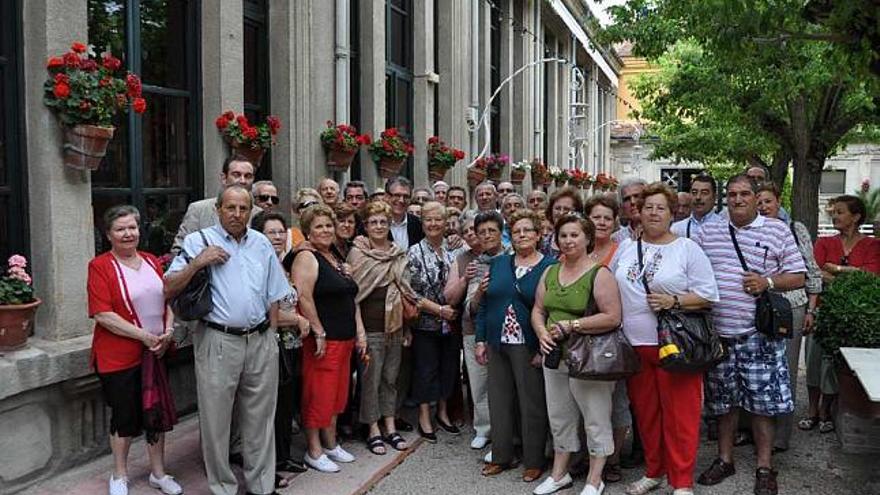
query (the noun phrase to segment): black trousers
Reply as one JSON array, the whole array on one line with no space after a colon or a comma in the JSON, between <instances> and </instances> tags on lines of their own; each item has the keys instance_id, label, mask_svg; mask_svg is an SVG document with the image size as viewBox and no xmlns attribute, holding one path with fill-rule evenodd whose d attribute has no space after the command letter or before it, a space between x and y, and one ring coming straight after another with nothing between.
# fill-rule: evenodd
<instances>
[{"instance_id":1,"label":"black trousers","mask_svg":"<svg viewBox=\"0 0 880 495\"><path fill-rule=\"evenodd\" d=\"M278 392L274 421L275 431L276 464L283 462L291 458L292 429L292 423L295 413L299 409L300 395L301 394L299 372L301 349L286 349L279 342L279 369Z\"/></svg>"},{"instance_id":2,"label":"black trousers","mask_svg":"<svg viewBox=\"0 0 880 495\"><path fill-rule=\"evenodd\" d=\"M439 331L433 332L414 330L412 348L414 369L411 395L414 401L420 404L449 399L453 390L460 363L461 339L457 338L454 334L442 335Z\"/></svg>"}]
</instances>

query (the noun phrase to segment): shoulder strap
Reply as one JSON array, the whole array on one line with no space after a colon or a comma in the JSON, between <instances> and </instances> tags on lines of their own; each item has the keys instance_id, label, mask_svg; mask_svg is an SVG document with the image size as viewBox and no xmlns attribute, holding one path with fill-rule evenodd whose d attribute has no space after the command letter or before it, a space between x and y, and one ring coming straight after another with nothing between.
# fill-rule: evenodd
<instances>
[{"instance_id":1,"label":"shoulder strap","mask_svg":"<svg viewBox=\"0 0 880 495\"><path fill-rule=\"evenodd\" d=\"M594 297L595 280L599 272L604 265L598 264L591 270L592 272L589 277L590 285L590 292L588 298L588 302L586 307L584 316L586 317L591 316L597 312L597 304Z\"/></svg>"},{"instance_id":2,"label":"shoulder strap","mask_svg":"<svg viewBox=\"0 0 880 495\"><path fill-rule=\"evenodd\" d=\"M641 236L637 241L637 249L639 272L639 276L643 284L646 294L651 294L648 284L644 275L643 250Z\"/></svg>"},{"instance_id":3,"label":"shoulder strap","mask_svg":"<svg viewBox=\"0 0 880 495\"><path fill-rule=\"evenodd\" d=\"M749 269L738 243L734 227L730 224L728 224L729 233L731 238L738 257L740 262L742 266L745 271L749 271Z\"/></svg>"},{"instance_id":4,"label":"shoulder strap","mask_svg":"<svg viewBox=\"0 0 880 495\"><path fill-rule=\"evenodd\" d=\"M690 217L689 216L686 231L686 237L690 239L691 227L693 219Z\"/></svg>"},{"instance_id":5,"label":"shoulder strap","mask_svg":"<svg viewBox=\"0 0 880 495\"><path fill-rule=\"evenodd\" d=\"M792 234L794 238L795 242L799 249L801 248L801 243L796 232L795 227L794 220L793 220L789 222L789 227Z\"/></svg>"}]
</instances>

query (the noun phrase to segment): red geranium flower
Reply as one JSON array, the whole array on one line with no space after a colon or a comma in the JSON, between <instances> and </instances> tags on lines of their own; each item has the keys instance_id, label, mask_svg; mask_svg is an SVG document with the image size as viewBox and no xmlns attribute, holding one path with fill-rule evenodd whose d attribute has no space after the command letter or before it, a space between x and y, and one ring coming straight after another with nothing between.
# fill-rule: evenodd
<instances>
[{"instance_id":1,"label":"red geranium flower","mask_svg":"<svg viewBox=\"0 0 880 495\"><path fill-rule=\"evenodd\" d=\"M440 138L437 136L433 136L428 139L428 144L436 144L440 142Z\"/></svg>"},{"instance_id":2,"label":"red geranium flower","mask_svg":"<svg viewBox=\"0 0 880 495\"><path fill-rule=\"evenodd\" d=\"M75 42L71 45L71 49L73 52L80 53L85 53L88 47L83 43L79 42Z\"/></svg>"},{"instance_id":3,"label":"red geranium flower","mask_svg":"<svg viewBox=\"0 0 880 495\"><path fill-rule=\"evenodd\" d=\"M248 126L242 131L243 136L251 140L256 139L258 135L258 132L256 128Z\"/></svg>"},{"instance_id":4,"label":"red geranium flower","mask_svg":"<svg viewBox=\"0 0 880 495\"><path fill-rule=\"evenodd\" d=\"M269 127L271 134L276 134L281 127L281 123L280 119L276 116L271 115L266 118L267 124Z\"/></svg>"},{"instance_id":5,"label":"red geranium flower","mask_svg":"<svg viewBox=\"0 0 880 495\"><path fill-rule=\"evenodd\" d=\"M360 145L369 145L371 142L371 138L368 134L364 134L362 135L361 135L356 138L356 142Z\"/></svg>"},{"instance_id":6,"label":"red geranium flower","mask_svg":"<svg viewBox=\"0 0 880 495\"><path fill-rule=\"evenodd\" d=\"M397 128L388 128L384 133L386 137L394 137L398 136L398 132Z\"/></svg>"},{"instance_id":7,"label":"red geranium flower","mask_svg":"<svg viewBox=\"0 0 880 495\"><path fill-rule=\"evenodd\" d=\"M55 75L54 80L56 83L61 83L68 84L69 82L69 78L67 74L61 73L59 73Z\"/></svg>"},{"instance_id":8,"label":"red geranium flower","mask_svg":"<svg viewBox=\"0 0 880 495\"><path fill-rule=\"evenodd\" d=\"M98 69L98 65L97 62L91 59L86 59L81 62L80 67L82 70L89 71L89 72L94 71Z\"/></svg>"},{"instance_id":9,"label":"red geranium flower","mask_svg":"<svg viewBox=\"0 0 880 495\"><path fill-rule=\"evenodd\" d=\"M49 58L47 64L47 68L51 69L61 67L65 65L64 59L62 57L54 56Z\"/></svg>"},{"instance_id":10,"label":"red geranium flower","mask_svg":"<svg viewBox=\"0 0 880 495\"><path fill-rule=\"evenodd\" d=\"M100 87L104 87L108 86L111 82L112 80L109 76L105 76L99 81L99 85Z\"/></svg>"},{"instance_id":11,"label":"red geranium flower","mask_svg":"<svg viewBox=\"0 0 880 495\"><path fill-rule=\"evenodd\" d=\"M128 89L128 96L133 98L140 97L142 93L142 85L140 80L138 76L133 74L128 74L126 77L126 85Z\"/></svg>"},{"instance_id":12,"label":"red geranium flower","mask_svg":"<svg viewBox=\"0 0 880 495\"><path fill-rule=\"evenodd\" d=\"M64 53L63 58L64 64L68 67L72 68L76 68L80 66L81 60L79 55L73 52L69 52L65 54Z\"/></svg>"},{"instance_id":13,"label":"red geranium flower","mask_svg":"<svg viewBox=\"0 0 880 495\"><path fill-rule=\"evenodd\" d=\"M68 97L70 93L70 88L68 84L64 83L56 83L53 89L53 93L55 97L60 99L64 99Z\"/></svg>"},{"instance_id":14,"label":"red geranium flower","mask_svg":"<svg viewBox=\"0 0 880 495\"><path fill-rule=\"evenodd\" d=\"M233 111L230 110L226 110L222 115L226 120L230 121L235 119L235 115Z\"/></svg>"},{"instance_id":15,"label":"red geranium flower","mask_svg":"<svg viewBox=\"0 0 880 495\"><path fill-rule=\"evenodd\" d=\"M102 58L102 62L104 67L113 72L118 71L122 64L121 60L117 58L110 54L104 54Z\"/></svg>"},{"instance_id":16,"label":"red geranium flower","mask_svg":"<svg viewBox=\"0 0 880 495\"><path fill-rule=\"evenodd\" d=\"M145 112L146 108L146 102L144 98L140 97L135 97L132 102L132 107L136 113L141 114Z\"/></svg>"},{"instance_id":17,"label":"red geranium flower","mask_svg":"<svg viewBox=\"0 0 880 495\"><path fill-rule=\"evenodd\" d=\"M249 122L246 116L242 114L235 118L238 124L242 129L247 129L245 128L249 127Z\"/></svg>"},{"instance_id":18,"label":"red geranium flower","mask_svg":"<svg viewBox=\"0 0 880 495\"><path fill-rule=\"evenodd\" d=\"M225 119L225 115L221 115L215 120L215 124L217 128L221 130L225 129L228 125L229 123L229 119Z\"/></svg>"},{"instance_id":19,"label":"red geranium flower","mask_svg":"<svg viewBox=\"0 0 880 495\"><path fill-rule=\"evenodd\" d=\"M465 153L461 150L455 150L454 153L454 158L456 161L459 160L463 159L465 157Z\"/></svg>"}]
</instances>

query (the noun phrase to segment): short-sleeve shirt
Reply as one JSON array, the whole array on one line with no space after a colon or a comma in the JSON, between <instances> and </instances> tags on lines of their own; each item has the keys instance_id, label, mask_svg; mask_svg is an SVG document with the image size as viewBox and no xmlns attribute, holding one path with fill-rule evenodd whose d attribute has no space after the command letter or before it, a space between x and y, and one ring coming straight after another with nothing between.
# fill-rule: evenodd
<instances>
[{"instance_id":1,"label":"short-sleeve shirt","mask_svg":"<svg viewBox=\"0 0 880 495\"><path fill-rule=\"evenodd\" d=\"M711 262L718 288L720 301L713 306L713 318L716 330L724 337L745 335L755 332L754 322L756 305L756 297L745 292L743 285L743 270L729 232L729 221L719 221L703 225L702 231L694 239L703 249ZM741 228L733 228L749 270L757 273L763 277L769 277L785 273L805 273L807 269L788 225L783 221L758 215L751 223Z\"/></svg>"},{"instance_id":2,"label":"short-sleeve shirt","mask_svg":"<svg viewBox=\"0 0 880 495\"><path fill-rule=\"evenodd\" d=\"M411 287L419 296L424 297L440 305L445 305L446 301L443 293L446 283L448 273L454 260L453 255L445 246L445 242L439 254L430 246L426 238L409 248L407 254L409 271L411 276L410 283ZM422 311L416 328L420 330L449 332L448 326L440 318Z\"/></svg>"},{"instance_id":3,"label":"short-sleeve shirt","mask_svg":"<svg viewBox=\"0 0 880 495\"><path fill-rule=\"evenodd\" d=\"M713 211L709 211L700 219L695 218L693 214L686 218L672 224L670 229L672 233L680 237L693 238L699 235L703 225L708 222L721 220L721 216Z\"/></svg>"},{"instance_id":4,"label":"short-sleeve shirt","mask_svg":"<svg viewBox=\"0 0 880 495\"><path fill-rule=\"evenodd\" d=\"M831 263L856 267L869 272L880 274L880 239L865 237L858 241L846 258L846 263L843 263L844 251L843 245L840 235L820 238L816 241L814 252L817 264L820 268L826 263Z\"/></svg>"},{"instance_id":5,"label":"short-sleeve shirt","mask_svg":"<svg viewBox=\"0 0 880 495\"><path fill-rule=\"evenodd\" d=\"M234 327L253 327L266 319L271 304L279 301L291 293L291 288L272 245L264 235L250 228L238 242L218 224L202 230L209 244L219 246L231 255L227 261L210 267L213 308L203 319L219 324ZM173 261L167 273L181 271L187 263L183 252L193 259L206 247L198 231L187 235L183 242L182 251Z\"/></svg>"},{"instance_id":6,"label":"short-sleeve shirt","mask_svg":"<svg viewBox=\"0 0 880 495\"><path fill-rule=\"evenodd\" d=\"M638 243L631 240L624 241L618 248L617 253L610 266L619 286L623 311L623 331L634 346L646 346L657 345L657 316L647 304L647 296L642 279L644 275L652 292L673 295L683 295L687 293L694 293L703 298L714 303L719 299L718 290L711 264L699 246L688 238L679 237L667 244L654 244L643 241L643 269L639 269L638 256Z\"/></svg>"}]
</instances>

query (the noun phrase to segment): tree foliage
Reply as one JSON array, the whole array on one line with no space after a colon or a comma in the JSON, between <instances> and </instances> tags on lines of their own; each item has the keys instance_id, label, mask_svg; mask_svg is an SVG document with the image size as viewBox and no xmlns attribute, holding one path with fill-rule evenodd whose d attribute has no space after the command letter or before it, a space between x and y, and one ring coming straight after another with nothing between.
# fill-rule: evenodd
<instances>
[{"instance_id":1,"label":"tree foliage","mask_svg":"<svg viewBox=\"0 0 880 495\"><path fill-rule=\"evenodd\" d=\"M610 8L615 23L604 32L607 41L634 41L634 55L643 56L660 67L659 73L644 76L633 88L643 107L643 117L653 122L655 132L661 139L656 155L708 163L764 163L771 168L775 182L782 188L790 161L795 166L793 214L815 232L817 220L818 186L825 160L847 141L854 130L880 123L880 81L870 73L871 50L852 49L830 24L817 23L804 13L804 0L630 0L624 5Z\"/></svg>"}]
</instances>

